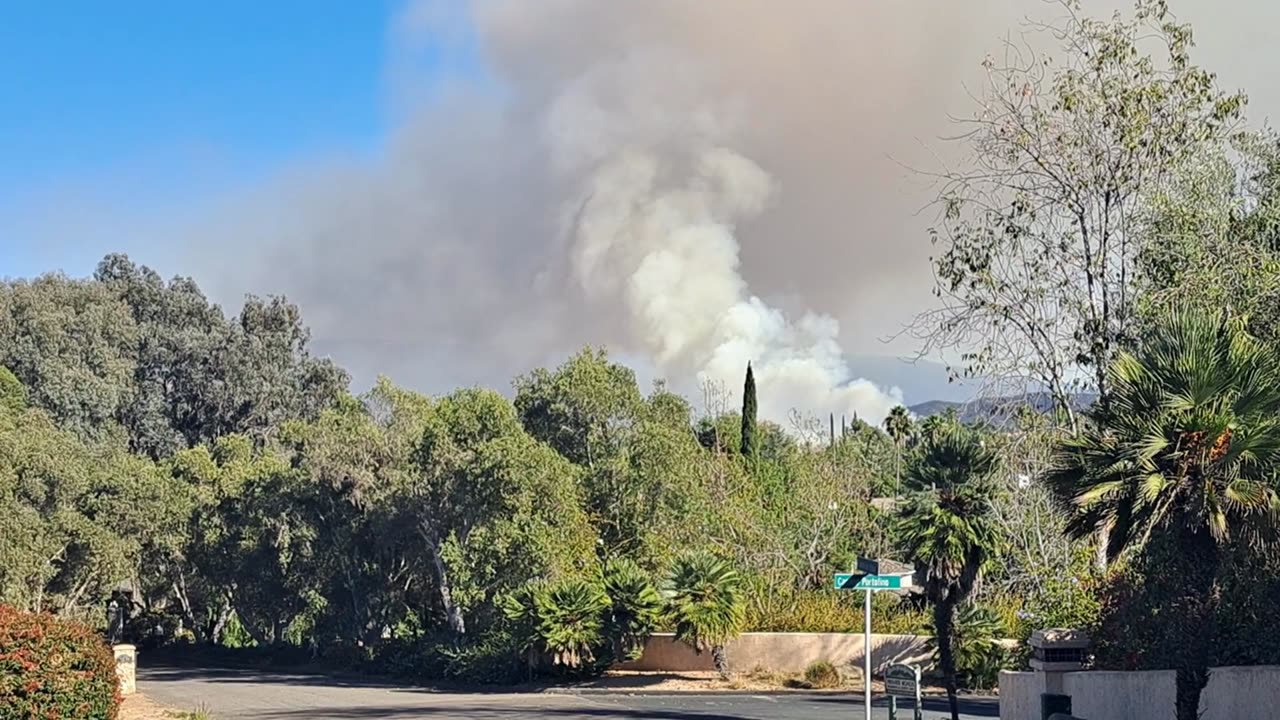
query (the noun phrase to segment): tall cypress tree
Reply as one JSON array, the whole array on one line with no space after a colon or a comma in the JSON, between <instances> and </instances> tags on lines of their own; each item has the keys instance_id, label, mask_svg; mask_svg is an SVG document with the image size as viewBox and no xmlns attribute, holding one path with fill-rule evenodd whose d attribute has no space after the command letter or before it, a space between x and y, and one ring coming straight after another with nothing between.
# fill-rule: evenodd
<instances>
[{"instance_id":1,"label":"tall cypress tree","mask_svg":"<svg viewBox=\"0 0 1280 720\"><path fill-rule=\"evenodd\" d=\"M749 361L747 368L744 386L741 433L741 451L744 456L750 458L755 456L757 450L756 441L757 413L757 405L756 388L752 368Z\"/></svg>"}]
</instances>

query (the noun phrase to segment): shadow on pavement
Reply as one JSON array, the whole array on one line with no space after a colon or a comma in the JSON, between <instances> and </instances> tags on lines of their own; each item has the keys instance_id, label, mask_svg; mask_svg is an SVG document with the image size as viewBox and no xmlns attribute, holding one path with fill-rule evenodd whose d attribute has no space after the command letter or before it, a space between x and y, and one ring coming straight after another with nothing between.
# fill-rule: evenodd
<instances>
[{"instance_id":1,"label":"shadow on pavement","mask_svg":"<svg viewBox=\"0 0 1280 720\"><path fill-rule=\"evenodd\" d=\"M703 676L689 675L678 672L662 673L628 674L611 675L594 679L566 682L558 687L570 690L593 690L597 689L612 690L625 690L629 689L640 690L654 686L668 680L678 680L694 682L704 682L708 679Z\"/></svg>"},{"instance_id":2,"label":"shadow on pavement","mask_svg":"<svg viewBox=\"0 0 1280 720\"><path fill-rule=\"evenodd\" d=\"M980 717L999 717L998 698L982 698L960 697L958 705L960 713ZM844 705L862 707L862 697L844 696L829 696L827 697L810 697L809 702L823 704ZM949 712L949 705L946 697L925 696L922 703L923 709L930 712ZM910 709L914 706L910 700L899 700L898 713L900 717L910 717ZM888 707L888 700L882 697L875 697L872 702L873 707ZM906 707L907 713L902 712Z\"/></svg>"},{"instance_id":3,"label":"shadow on pavement","mask_svg":"<svg viewBox=\"0 0 1280 720\"><path fill-rule=\"evenodd\" d=\"M261 668L199 666L183 663L157 662L146 663L145 659L138 669L138 680L145 682L202 681L216 683L249 684L281 684L285 685L336 688L384 689L426 693L481 695L539 692L547 686L538 685L497 687L489 686L443 684L426 686L409 682L347 673Z\"/></svg>"},{"instance_id":4,"label":"shadow on pavement","mask_svg":"<svg viewBox=\"0 0 1280 720\"><path fill-rule=\"evenodd\" d=\"M619 707L601 708L538 708L534 710L527 708L499 708L479 706L458 706L450 707L410 708L399 706L361 706L342 708L326 708L323 716L337 720L358 720L368 718L407 718L445 716L450 718L461 717L479 720L504 720L533 717L543 718L586 719L599 717L612 718L650 718L656 720L741 720L740 716L709 713L646 709L631 709ZM285 711L262 713L257 717L280 720L314 717L315 709L300 709L295 711Z\"/></svg>"}]
</instances>

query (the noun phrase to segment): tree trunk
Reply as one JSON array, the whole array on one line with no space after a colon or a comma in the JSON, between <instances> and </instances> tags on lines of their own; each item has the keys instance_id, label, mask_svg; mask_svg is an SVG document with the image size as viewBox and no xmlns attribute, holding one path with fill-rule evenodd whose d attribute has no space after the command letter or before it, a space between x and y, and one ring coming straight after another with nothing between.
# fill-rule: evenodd
<instances>
[{"instance_id":1,"label":"tree trunk","mask_svg":"<svg viewBox=\"0 0 1280 720\"><path fill-rule=\"evenodd\" d=\"M220 643L232 613L232 609L229 603L222 606L217 617L212 626L208 635L208 639L210 643L215 645Z\"/></svg>"},{"instance_id":2,"label":"tree trunk","mask_svg":"<svg viewBox=\"0 0 1280 720\"><path fill-rule=\"evenodd\" d=\"M424 533L426 537L434 575L442 606L446 614L447 621L451 630L455 636L460 637L465 636L465 622L460 609L453 599L446 566L440 553L438 536L433 532L429 531Z\"/></svg>"},{"instance_id":3,"label":"tree trunk","mask_svg":"<svg viewBox=\"0 0 1280 720\"><path fill-rule=\"evenodd\" d=\"M1216 614L1221 592L1217 580L1219 557L1217 544L1207 531L1202 529L1198 532L1183 532L1179 540L1181 559L1188 571L1187 577L1193 577L1191 573L1210 580L1207 587L1193 588L1179 600L1181 628L1179 645L1182 651L1176 665L1176 716L1178 720L1198 720L1201 695L1208 682L1212 651L1216 638Z\"/></svg>"},{"instance_id":4,"label":"tree trunk","mask_svg":"<svg viewBox=\"0 0 1280 720\"><path fill-rule=\"evenodd\" d=\"M721 678L725 680L729 679L729 668L726 647L723 645L714 645L711 650L714 666Z\"/></svg>"},{"instance_id":5,"label":"tree trunk","mask_svg":"<svg viewBox=\"0 0 1280 720\"><path fill-rule=\"evenodd\" d=\"M1095 564L1098 570L1105 572L1108 566L1108 550L1110 531L1105 527L1099 527L1096 532L1097 548L1095 554Z\"/></svg>"},{"instance_id":6,"label":"tree trunk","mask_svg":"<svg viewBox=\"0 0 1280 720\"><path fill-rule=\"evenodd\" d=\"M173 591L179 602L184 622L190 629L196 642L205 643L203 628L196 618L189 595L186 589L185 574L179 569L177 579L172 584Z\"/></svg>"},{"instance_id":7,"label":"tree trunk","mask_svg":"<svg viewBox=\"0 0 1280 720\"><path fill-rule=\"evenodd\" d=\"M242 616L240 618L240 625L258 647L267 647L269 644L269 636L263 632L252 623L248 621Z\"/></svg>"},{"instance_id":8,"label":"tree trunk","mask_svg":"<svg viewBox=\"0 0 1280 720\"><path fill-rule=\"evenodd\" d=\"M953 647L954 604L950 601L943 601L934 605L934 621L938 651L939 661L943 675L944 686L946 690L952 720L959 720L956 671Z\"/></svg>"},{"instance_id":9,"label":"tree trunk","mask_svg":"<svg viewBox=\"0 0 1280 720\"><path fill-rule=\"evenodd\" d=\"M902 449L901 442L895 442L896 451L895 462L895 489L894 496L898 500L901 496L901 477L902 455Z\"/></svg>"}]
</instances>

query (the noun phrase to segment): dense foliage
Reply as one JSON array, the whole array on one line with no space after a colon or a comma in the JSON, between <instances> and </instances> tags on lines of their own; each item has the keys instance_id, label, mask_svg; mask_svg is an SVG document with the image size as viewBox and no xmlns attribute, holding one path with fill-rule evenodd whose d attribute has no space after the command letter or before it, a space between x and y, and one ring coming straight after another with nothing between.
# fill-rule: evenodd
<instances>
[{"instance_id":1,"label":"dense foliage","mask_svg":"<svg viewBox=\"0 0 1280 720\"><path fill-rule=\"evenodd\" d=\"M734 600L729 624L690 624L706 637L726 637L733 630L848 626L859 611L855 598L826 592L832 571L846 569L858 553L890 551L889 532L870 500L888 487L895 447L886 434L862 423L832 442L808 444L771 422L754 425L755 454L741 454L742 415L727 411L697 417L687 401L659 386L644 394L631 371L594 349L516 379L513 399L479 388L431 398L382 381L362 396L348 394L342 371L309 355L298 312L282 300L249 301L239 317L228 321L187 278L164 282L121 256L110 256L88 280L55 275L0 284L0 356L10 365L0 375L0 600L101 625L108 597L121 590L131 597L129 639L145 644L177 641L263 649L297 648L301 655L441 676L519 677L521 647L570 660L633 657L653 630L674 630L679 623L658 591L685 551L715 554L732 573ZM609 601L599 631L612 647L584 649L597 627L572 628L553 610L597 587ZM564 626L530 644L502 603L536 587L548 593L542 618ZM83 342L65 342L72 326Z\"/></svg>"},{"instance_id":2,"label":"dense foliage","mask_svg":"<svg viewBox=\"0 0 1280 720\"><path fill-rule=\"evenodd\" d=\"M1085 432L1062 443L1057 465L1047 478L1050 487L1074 508L1067 530L1081 536L1105 527L1110 555L1151 542L1161 547L1162 571L1182 580L1183 588L1169 587L1158 596L1167 604L1164 615L1177 624L1181 642L1167 647L1167 658L1177 669L1179 718L1194 718L1198 712L1200 693L1206 685L1217 634L1218 605L1223 597L1219 577L1225 554L1236 544L1264 552L1272 547L1280 524L1280 489L1275 470L1280 459L1280 370L1273 350L1246 333L1242 321L1217 319L1192 310L1173 314L1153 328L1137 351L1120 355L1108 370L1113 392L1110 403L1095 410Z\"/></svg>"},{"instance_id":3,"label":"dense foliage","mask_svg":"<svg viewBox=\"0 0 1280 720\"><path fill-rule=\"evenodd\" d=\"M115 658L101 636L88 627L79 623L59 619L48 613L29 613L7 605L0 605L0 720L43 718L49 720L116 720L121 698L117 685Z\"/></svg>"}]
</instances>

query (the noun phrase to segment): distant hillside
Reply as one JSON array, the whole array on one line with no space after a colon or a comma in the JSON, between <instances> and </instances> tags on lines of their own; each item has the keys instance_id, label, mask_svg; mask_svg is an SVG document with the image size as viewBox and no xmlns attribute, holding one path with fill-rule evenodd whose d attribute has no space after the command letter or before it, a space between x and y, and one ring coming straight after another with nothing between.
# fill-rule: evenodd
<instances>
[{"instance_id":1,"label":"distant hillside","mask_svg":"<svg viewBox=\"0 0 1280 720\"><path fill-rule=\"evenodd\" d=\"M980 421L986 421L999 426L1005 425L1021 407L1029 405L1040 412L1050 412L1053 408L1052 396L1046 392L1035 392L1024 395L976 399L968 402L958 402L942 400L933 400L913 405L908 408L914 415L921 418L941 414L951 408L956 410L961 421L968 423ZM1073 396L1073 409L1080 410L1088 408L1096 399L1096 393L1081 393Z\"/></svg>"},{"instance_id":2,"label":"distant hillside","mask_svg":"<svg viewBox=\"0 0 1280 720\"><path fill-rule=\"evenodd\" d=\"M955 402L967 402L978 394L980 382L952 381L946 365L928 360L913 360L894 356L860 353L846 356L852 377L866 378L883 388L899 387L909 403L913 399L928 399Z\"/></svg>"}]
</instances>

